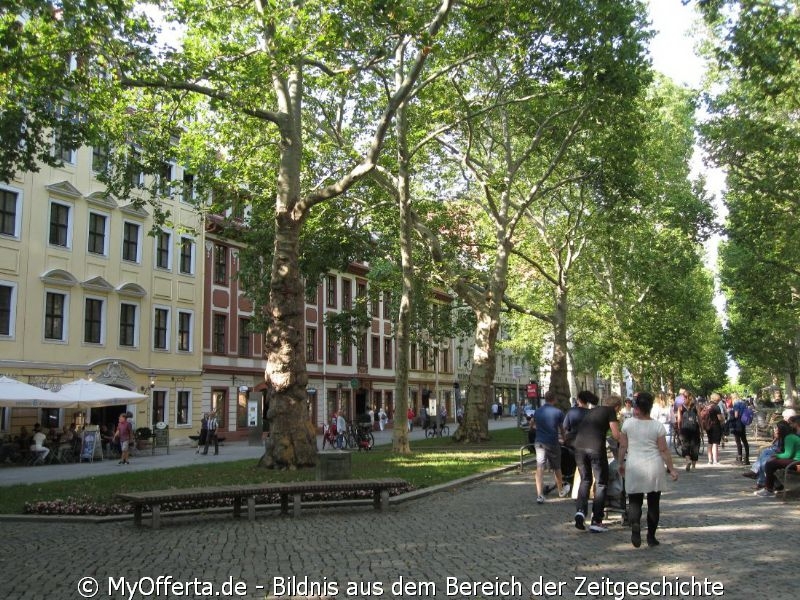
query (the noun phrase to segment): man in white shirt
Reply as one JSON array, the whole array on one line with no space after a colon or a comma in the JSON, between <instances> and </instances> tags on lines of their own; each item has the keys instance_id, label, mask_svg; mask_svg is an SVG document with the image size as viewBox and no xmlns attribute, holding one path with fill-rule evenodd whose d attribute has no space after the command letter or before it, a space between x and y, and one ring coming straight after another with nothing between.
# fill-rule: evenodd
<instances>
[{"instance_id":1,"label":"man in white shirt","mask_svg":"<svg viewBox=\"0 0 800 600\"><path fill-rule=\"evenodd\" d=\"M32 438L33 443L30 447L30 450L36 457L35 463L40 463L44 461L51 451L44 444L46 440L46 435L42 432L40 423L36 423L34 426L34 432Z\"/></svg>"},{"instance_id":2,"label":"man in white shirt","mask_svg":"<svg viewBox=\"0 0 800 600\"><path fill-rule=\"evenodd\" d=\"M214 454L217 456L219 452L218 447L218 438L217 434L218 422L216 411L212 411L209 415L207 422L207 434L203 454L207 456L210 443L213 438L214 448Z\"/></svg>"}]
</instances>

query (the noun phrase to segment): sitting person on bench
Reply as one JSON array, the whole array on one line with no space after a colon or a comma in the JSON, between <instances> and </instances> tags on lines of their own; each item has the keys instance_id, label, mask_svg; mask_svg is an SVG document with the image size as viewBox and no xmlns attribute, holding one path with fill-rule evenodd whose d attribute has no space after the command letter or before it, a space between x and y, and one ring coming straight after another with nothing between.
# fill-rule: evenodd
<instances>
[{"instance_id":1,"label":"sitting person on bench","mask_svg":"<svg viewBox=\"0 0 800 600\"><path fill-rule=\"evenodd\" d=\"M749 469L741 475L756 480L756 489L762 489L765 485L766 481L765 464L777 453L784 451L784 438L793 431L793 427L786 421L780 421L773 427L773 437L772 444L761 451L758 456Z\"/></svg>"},{"instance_id":2,"label":"sitting person on bench","mask_svg":"<svg viewBox=\"0 0 800 600\"><path fill-rule=\"evenodd\" d=\"M793 462L800 461L800 417L796 416L790 419L790 424L794 427L794 432L787 435L784 440L784 451L775 454L765 465L764 469L766 476L766 480L764 488L756 492L757 496L766 497L774 496L776 484L776 472L780 469L788 467Z\"/></svg>"}]
</instances>

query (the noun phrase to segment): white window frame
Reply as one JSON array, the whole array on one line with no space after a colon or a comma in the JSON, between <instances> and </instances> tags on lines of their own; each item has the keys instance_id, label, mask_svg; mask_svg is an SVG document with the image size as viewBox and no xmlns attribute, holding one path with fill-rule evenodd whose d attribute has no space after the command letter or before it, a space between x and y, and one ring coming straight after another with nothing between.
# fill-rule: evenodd
<instances>
[{"instance_id":1,"label":"white window frame","mask_svg":"<svg viewBox=\"0 0 800 600\"><path fill-rule=\"evenodd\" d=\"M120 252L120 257L123 262L130 263L141 264L142 260L142 245L143 225L139 222L131 220L123 220L122 230ZM129 258L125 258L125 226L129 224L137 226L136 257L133 261Z\"/></svg>"},{"instance_id":2,"label":"white window frame","mask_svg":"<svg viewBox=\"0 0 800 600\"><path fill-rule=\"evenodd\" d=\"M108 321L107 316L108 299L102 296L86 295L84 298L83 306L82 335L82 343L92 347L96 347L105 346L106 342L107 326ZM100 331L100 342L93 342L85 340L86 308L86 300L97 300L101 302Z\"/></svg>"},{"instance_id":3,"label":"white window frame","mask_svg":"<svg viewBox=\"0 0 800 600\"><path fill-rule=\"evenodd\" d=\"M154 256L153 265L156 270L172 272L174 249L173 239L174 241L174 234L172 230L166 229L162 229L161 233L168 234L167 247L167 266L158 266L158 259L160 235L156 234L154 241Z\"/></svg>"},{"instance_id":4,"label":"white window frame","mask_svg":"<svg viewBox=\"0 0 800 600\"><path fill-rule=\"evenodd\" d=\"M17 312L18 287L17 283L0 279L0 285L11 288L9 323L9 335L0 335L0 340L11 340L15 339L15 328Z\"/></svg>"},{"instance_id":5,"label":"white window frame","mask_svg":"<svg viewBox=\"0 0 800 600\"><path fill-rule=\"evenodd\" d=\"M176 336L176 342L175 344L176 352L181 353L190 354L193 352L194 338L193 332L194 328L195 316L194 311L188 310L178 309L177 314L178 315L175 328ZM188 349L185 350L180 348L180 318L182 314L188 314L190 318L189 328L188 332L189 338Z\"/></svg>"},{"instance_id":6,"label":"white window frame","mask_svg":"<svg viewBox=\"0 0 800 600\"><path fill-rule=\"evenodd\" d=\"M134 336L133 341L133 345L123 345L122 342L119 328L118 326L117 333L118 338L117 343L118 347L122 349L138 350L140 347L140 336L141 314L141 304L138 302L134 302L123 298L118 305L118 316L117 323L121 326L121 311L122 305L130 305L135 307L135 321L133 325Z\"/></svg>"},{"instance_id":7,"label":"white window frame","mask_svg":"<svg viewBox=\"0 0 800 600\"><path fill-rule=\"evenodd\" d=\"M64 250L71 250L73 237L74 213L75 209L74 204L58 199L50 198L48 206L46 236L48 246L52 248L56 248ZM52 212L53 204L68 208L66 244L63 246L50 242L50 227L52 223Z\"/></svg>"},{"instance_id":8,"label":"white window frame","mask_svg":"<svg viewBox=\"0 0 800 600\"><path fill-rule=\"evenodd\" d=\"M63 344L68 343L69 337L69 322L70 296L69 292L60 289L44 288L44 301L42 309L42 338L44 343L48 343ZM62 337L59 339L45 337L47 316L47 294L56 294L64 297L64 305L63 318Z\"/></svg>"},{"instance_id":9,"label":"white window frame","mask_svg":"<svg viewBox=\"0 0 800 600\"><path fill-rule=\"evenodd\" d=\"M154 305L152 313L151 331L152 341L151 347L153 351L160 352L169 352L171 347L171 322L172 318L171 309L169 306L161 305ZM163 348L156 347L156 337L155 333L156 317L156 311L161 310L166 312L166 316L165 347Z\"/></svg>"},{"instance_id":10,"label":"white window frame","mask_svg":"<svg viewBox=\"0 0 800 600\"><path fill-rule=\"evenodd\" d=\"M7 238L20 239L21 233L22 208L23 206L23 191L20 189L12 186L4 185L0 185L0 190L16 194L16 201L14 225L14 232L11 234L0 234L0 236Z\"/></svg>"},{"instance_id":11,"label":"white window frame","mask_svg":"<svg viewBox=\"0 0 800 600\"><path fill-rule=\"evenodd\" d=\"M175 403L176 407L174 419L174 426L177 428L191 428L193 424L192 421L192 411L193 395L191 389L177 389L175 395ZM179 399L180 401L179 394L182 392L188 394L187 415L187 423L178 423Z\"/></svg>"},{"instance_id":12,"label":"white window frame","mask_svg":"<svg viewBox=\"0 0 800 600\"><path fill-rule=\"evenodd\" d=\"M178 259L177 270L179 275L194 276L196 271L197 242L192 236L181 236L180 241L180 246L181 248L178 253ZM189 240L191 244L190 270L187 272L182 271L181 258L183 243L184 240Z\"/></svg>"},{"instance_id":13,"label":"white window frame","mask_svg":"<svg viewBox=\"0 0 800 600\"><path fill-rule=\"evenodd\" d=\"M87 245L86 249L88 254L95 257L100 256L107 258L109 254L110 234L111 215L105 212L92 209L89 212L87 216ZM103 234L103 246L102 255L89 250L88 240L90 231L91 215L101 216L105 218L105 225Z\"/></svg>"}]
</instances>

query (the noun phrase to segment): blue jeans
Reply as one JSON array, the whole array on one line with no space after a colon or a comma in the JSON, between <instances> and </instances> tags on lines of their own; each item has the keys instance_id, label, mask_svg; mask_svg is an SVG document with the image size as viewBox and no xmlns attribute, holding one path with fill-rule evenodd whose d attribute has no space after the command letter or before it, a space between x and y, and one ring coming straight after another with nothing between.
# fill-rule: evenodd
<instances>
[{"instance_id":1,"label":"blue jeans","mask_svg":"<svg viewBox=\"0 0 800 600\"><path fill-rule=\"evenodd\" d=\"M589 492L593 481L595 481L595 492L592 510L592 523L602 523L604 517L606 492L609 476L609 467L606 452L594 450L577 448L575 452L576 465L581 478L576 501L576 510L587 516Z\"/></svg>"},{"instance_id":2,"label":"blue jeans","mask_svg":"<svg viewBox=\"0 0 800 600\"><path fill-rule=\"evenodd\" d=\"M756 472L757 476L756 480L757 484L764 486L766 483L766 475L764 466L769 459L776 453L776 449L772 446L771 446L761 451L757 459L751 467L752 471Z\"/></svg>"}]
</instances>

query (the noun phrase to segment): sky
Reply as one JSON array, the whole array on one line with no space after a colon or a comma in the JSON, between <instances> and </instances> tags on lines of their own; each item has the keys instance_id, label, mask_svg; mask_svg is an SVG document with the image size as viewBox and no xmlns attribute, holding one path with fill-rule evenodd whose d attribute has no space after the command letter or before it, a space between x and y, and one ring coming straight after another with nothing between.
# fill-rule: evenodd
<instances>
[{"instance_id":1,"label":"sky","mask_svg":"<svg viewBox=\"0 0 800 600\"><path fill-rule=\"evenodd\" d=\"M655 38L651 41L650 50L654 68L672 79L677 83L697 88L701 85L704 69L703 60L694 53L695 41L690 34L698 16L692 3L685 7L680 0L648 0L650 18L653 29L657 32ZM724 174L720 169L706 167L703 163L701 153L698 147L693 160L694 174L702 173L706 178L706 185L709 192L714 195L719 220L723 219L726 212L722 202L722 194L724 190ZM720 237L714 236L706 246L706 263L712 271L716 271L717 249ZM715 305L724 320L724 298L718 293L715 298ZM738 376L738 369L734 363L729 363L728 375L733 380Z\"/></svg>"}]
</instances>

